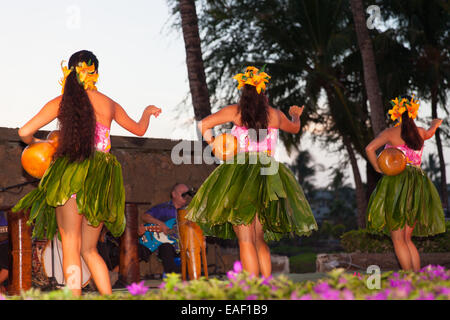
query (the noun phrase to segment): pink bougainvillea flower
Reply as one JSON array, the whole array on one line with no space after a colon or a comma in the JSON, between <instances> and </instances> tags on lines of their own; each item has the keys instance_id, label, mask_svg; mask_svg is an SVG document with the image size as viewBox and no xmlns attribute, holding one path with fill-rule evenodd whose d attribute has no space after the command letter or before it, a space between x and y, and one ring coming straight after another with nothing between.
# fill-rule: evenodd
<instances>
[{"instance_id":1,"label":"pink bougainvillea flower","mask_svg":"<svg viewBox=\"0 0 450 320\"><path fill-rule=\"evenodd\" d=\"M293 300L300 300L300 298L298 296L296 291L294 290L291 294L290 299Z\"/></svg>"},{"instance_id":2,"label":"pink bougainvillea flower","mask_svg":"<svg viewBox=\"0 0 450 320\"><path fill-rule=\"evenodd\" d=\"M263 281L261 283L262 285L266 285L268 286L270 282L273 278L272 276L267 277L267 278L263 276L262 275Z\"/></svg>"},{"instance_id":3,"label":"pink bougainvillea flower","mask_svg":"<svg viewBox=\"0 0 450 320\"><path fill-rule=\"evenodd\" d=\"M235 281L236 279L236 273L233 271L231 270L227 272L227 276L229 280Z\"/></svg>"},{"instance_id":4,"label":"pink bougainvillea flower","mask_svg":"<svg viewBox=\"0 0 450 320\"><path fill-rule=\"evenodd\" d=\"M343 299L346 300L353 300L355 299L353 293L348 289L344 289L342 292Z\"/></svg>"},{"instance_id":5,"label":"pink bougainvillea flower","mask_svg":"<svg viewBox=\"0 0 450 320\"><path fill-rule=\"evenodd\" d=\"M233 267L233 271L237 273L241 273L243 269L242 265L240 261L235 261Z\"/></svg>"},{"instance_id":6,"label":"pink bougainvillea flower","mask_svg":"<svg viewBox=\"0 0 450 320\"><path fill-rule=\"evenodd\" d=\"M131 285L127 286L127 288L130 294L135 295L143 295L147 292L149 288L144 285L144 281L142 281L137 284L138 283L132 283Z\"/></svg>"}]
</instances>

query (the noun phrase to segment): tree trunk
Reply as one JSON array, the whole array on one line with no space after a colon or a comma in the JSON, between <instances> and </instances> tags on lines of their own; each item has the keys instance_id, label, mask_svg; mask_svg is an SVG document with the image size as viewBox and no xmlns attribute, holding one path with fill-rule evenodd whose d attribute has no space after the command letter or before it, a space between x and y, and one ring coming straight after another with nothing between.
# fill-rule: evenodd
<instances>
[{"instance_id":1,"label":"tree trunk","mask_svg":"<svg viewBox=\"0 0 450 320\"><path fill-rule=\"evenodd\" d=\"M180 11L182 26L182 30L184 39L186 54L186 62L187 66L189 83L194 111L196 121L199 121L211 114L211 108L209 98L209 94L206 82L206 78L204 69L198 25L198 21L195 4L195 0L180 0Z\"/></svg>"},{"instance_id":2,"label":"tree trunk","mask_svg":"<svg viewBox=\"0 0 450 320\"><path fill-rule=\"evenodd\" d=\"M440 136L440 129L438 128L435 133L435 136L438 153L439 160L440 174L440 191L441 201L445 211L448 209L448 200L447 189L446 172L445 161L444 157L442 144ZM431 98L432 116L433 120L437 118L437 101L438 103L437 94L437 89L436 87L432 89Z\"/></svg>"},{"instance_id":3,"label":"tree trunk","mask_svg":"<svg viewBox=\"0 0 450 320\"><path fill-rule=\"evenodd\" d=\"M344 135L343 137L343 141L349 155L351 165L353 172L355 184L356 191L357 213L358 211L357 219L357 223L359 228L365 228L366 216L367 204L367 200L366 195L361 177L357 163L356 157L348 137Z\"/></svg>"},{"instance_id":4,"label":"tree trunk","mask_svg":"<svg viewBox=\"0 0 450 320\"><path fill-rule=\"evenodd\" d=\"M375 137L383 130L386 128L385 117L381 94L377 74L373 49L369 33L366 27L366 23L362 0L351 0L350 2L359 46L362 58L365 85L368 98L370 103L371 117L371 122Z\"/></svg>"}]
</instances>

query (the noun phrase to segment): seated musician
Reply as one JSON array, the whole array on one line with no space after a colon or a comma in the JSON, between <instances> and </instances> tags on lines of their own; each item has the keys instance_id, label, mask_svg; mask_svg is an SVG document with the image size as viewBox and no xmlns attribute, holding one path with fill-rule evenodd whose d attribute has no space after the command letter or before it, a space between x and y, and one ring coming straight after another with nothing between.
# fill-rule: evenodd
<instances>
[{"instance_id":1,"label":"seated musician","mask_svg":"<svg viewBox=\"0 0 450 320\"><path fill-rule=\"evenodd\" d=\"M189 198L192 194L188 186L181 183L176 183L173 187L170 194L170 201L156 205L144 213L142 220L147 224L154 224L160 227L161 232L170 236L169 239L174 239L173 244L169 242L163 243L159 243L157 248L158 256L162 261L164 272L165 274L174 272L180 273L180 267L176 264L174 259L179 255L179 247L178 240L179 238L177 225L175 224L170 228L165 224L171 221L176 221L177 217L177 210L186 206ZM143 227L141 224L139 227L141 237L143 233Z\"/></svg>"},{"instance_id":2,"label":"seated musician","mask_svg":"<svg viewBox=\"0 0 450 320\"><path fill-rule=\"evenodd\" d=\"M0 210L0 294L6 294L6 287L8 278L9 262L9 247L8 240L7 225L6 212Z\"/></svg>"}]
</instances>

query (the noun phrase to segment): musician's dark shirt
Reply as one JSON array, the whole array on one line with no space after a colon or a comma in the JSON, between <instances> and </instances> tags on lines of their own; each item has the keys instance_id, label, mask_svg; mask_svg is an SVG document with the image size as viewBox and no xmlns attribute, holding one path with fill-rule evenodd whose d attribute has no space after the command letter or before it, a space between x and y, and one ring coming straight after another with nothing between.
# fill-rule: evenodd
<instances>
[{"instance_id":1,"label":"musician's dark shirt","mask_svg":"<svg viewBox=\"0 0 450 320\"><path fill-rule=\"evenodd\" d=\"M6 212L4 211L0 211L0 227L8 226L7 220L6 217ZM0 244L5 243L8 241L6 240L1 242L0 243Z\"/></svg>"},{"instance_id":2,"label":"musician's dark shirt","mask_svg":"<svg viewBox=\"0 0 450 320\"><path fill-rule=\"evenodd\" d=\"M149 214L153 217L163 222L167 222L166 221L177 217L177 210L173 204L172 201L167 201L169 202L162 203L154 206L144 213Z\"/></svg>"},{"instance_id":3,"label":"musician's dark shirt","mask_svg":"<svg viewBox=\"0 0 450 320\"><path fill-rule=\"evenodd\" d=\"M177 216L177 210L172 201L170 199L170 201L159 204L154 206L145 212L145 214L149 214L153 217L163 222L167 222L169 220L175 218L176 220ZM178 239L179 238L178 233L179 232L175 232L174 237ZM175 224L173 228L174 228L174 230L178 231L177 225ZM178 251L178 240L176 244L175 243L175 247Z\"/></svg>"}]
</instances>

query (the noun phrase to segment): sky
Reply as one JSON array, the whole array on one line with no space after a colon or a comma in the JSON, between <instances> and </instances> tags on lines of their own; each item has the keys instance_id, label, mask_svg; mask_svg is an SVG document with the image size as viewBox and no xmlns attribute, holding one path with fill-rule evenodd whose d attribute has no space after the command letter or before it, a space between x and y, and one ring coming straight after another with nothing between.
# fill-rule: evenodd
<instances>
[{"instance_id":1,"label":"sky","mask_svg":"<svg viewBox=\"0 0 450 320\"><path fill-rule=\"evenodd\" d=\"M0 107L3 115L0 119L0 127L19 128L38 112L46 102L59 95L62 89L58 82L62 76L60 64L63 59L67 62L72 53L83 49L92 50L99 60L99 74L98 89L121 105L132 119L139 120L145 107L151 104L162 108L162 114L156 119L152 116L149 129L143 137L171 139L196 139L192 106L183 102L189 94L183 37L180 30L175 30L171 27L170 12L165 0L142 0L124 1L98 0L94 1L82 0L39 0L17 0L2 3L0 10L0 31L2 71L0 78ZM311 151L313 159L327 167L345 165L341 156L329 152L319 145L313 143L306 133L302 138L300 148ZM330 181L330 170L324 170L318 173L315 182L318 186L326 186ZM131 134L113 122L111 129L112 135L131 136ZM292 159L281 146L278 153L278 160L289 163ZM431 143L427 143L424 155L435 151L435 146ZM347 182L353 186L353 177L349 166L347 166ZM41 129L46 130L56 130L56 120ZM365 162L360 160L359 165L362 176L365 181ZM429 106L420 111L429 116ZM448 148L444 151L448 160L450 153ZM450 177L450 171L447 165L447 177Z\"/></svg>"}]
</instances>

